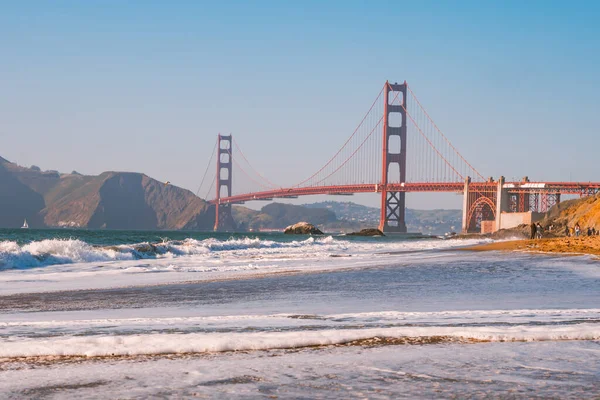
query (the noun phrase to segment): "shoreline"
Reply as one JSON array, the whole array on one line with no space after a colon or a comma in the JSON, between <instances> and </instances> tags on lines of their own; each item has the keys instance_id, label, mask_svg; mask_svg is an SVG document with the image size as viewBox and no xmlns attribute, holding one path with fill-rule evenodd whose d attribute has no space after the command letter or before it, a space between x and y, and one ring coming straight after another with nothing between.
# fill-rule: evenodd
<instances>
[{"instance_id":1,"label":"shoreline","mask_svg":"<svg viewBox=\"0 0 600 400\"><path fill-rule=\"evenodd\" d=\"M574 256L579 255L591 255L600 256L600 236L582 236L578 237L566 237L539 239L525 239L502 241L472 246L466 247L460 250L477 252L492 251L519 252L540 253L570 255Z\"/></svg>"}]
</instances>

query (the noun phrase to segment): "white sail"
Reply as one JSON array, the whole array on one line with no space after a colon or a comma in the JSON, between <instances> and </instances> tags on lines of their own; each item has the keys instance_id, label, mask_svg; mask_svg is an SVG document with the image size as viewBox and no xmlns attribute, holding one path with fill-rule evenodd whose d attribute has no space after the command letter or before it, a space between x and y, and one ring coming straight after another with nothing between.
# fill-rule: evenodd
<instances>
[{"instance_id":1,"label":"white sail","mask_svg":"<svg viewBox=\"0 0 600 400\"><path fill-rule=\"evenodd\" d=\"M22 227L20 228L25 229L29 228L29 226L26 219L25 219Z\"/></svg>"}]
</instances>

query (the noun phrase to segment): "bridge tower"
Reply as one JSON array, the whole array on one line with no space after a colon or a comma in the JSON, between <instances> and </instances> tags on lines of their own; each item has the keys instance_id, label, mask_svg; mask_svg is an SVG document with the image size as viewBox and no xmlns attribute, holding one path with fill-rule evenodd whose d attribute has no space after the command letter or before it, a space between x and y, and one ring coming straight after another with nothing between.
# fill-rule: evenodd
<instances>
[{"instance_id":1,"label":"bridge tower","mask_svg":"<svg viewBox=\"0 0 600 400\"><path fill-rule=\"evenodd\" d=\"M232 215L231 204L220 204L221 197L228 197L232 195L232 135L224 135L218 134L217 155L216 188L215 219L214 231L233 229L235 226ZM222 194L226 191L225 195Z\"/></svg>"},{"instance_id":2,"label":"bridge tower","mask_svg":"<svg viewBox=\"0 0 600 400\"><path fill-rule=\"evenodd\" d=\"M403 84L390 84L386 81L384 89L383 141L382 158L382 177L380 186L381 192L381 209L379 229L384 232L406 233L405 214L405 192L391 191L387 189L390 168L399 168L400 183L404 183L406 179L406 163L407 135L406 112L407 86L406 80ZM400 149L389 149L390 136L398 136L400 140ZM390 126L390 116L393 113L399 114L400 119L395 117L395 121L399 120L399 126ZM391 100L397 98L401 103L397 101L390 105Z\"/></svg>"}]
</instances>

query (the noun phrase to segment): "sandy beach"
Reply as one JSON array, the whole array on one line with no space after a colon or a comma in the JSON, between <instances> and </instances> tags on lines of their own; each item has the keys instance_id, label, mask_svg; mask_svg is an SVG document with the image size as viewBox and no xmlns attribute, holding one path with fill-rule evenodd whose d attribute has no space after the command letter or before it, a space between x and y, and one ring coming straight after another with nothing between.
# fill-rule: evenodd
<instances>
[{"instance_id":1,"label":"sandy beach","mask_svg":"<svg viewBox=\"0 0 600 400\"><path fill-rule=\"evenodd\" d=\"M600 255L600 236L581 236L579 237L571 237L553 238L534 240L517 240L497 242L473 246L464 249L466 250L473 251L520 251L546 253L579 254L583 254Z\"/></svg>"}]
</instances>

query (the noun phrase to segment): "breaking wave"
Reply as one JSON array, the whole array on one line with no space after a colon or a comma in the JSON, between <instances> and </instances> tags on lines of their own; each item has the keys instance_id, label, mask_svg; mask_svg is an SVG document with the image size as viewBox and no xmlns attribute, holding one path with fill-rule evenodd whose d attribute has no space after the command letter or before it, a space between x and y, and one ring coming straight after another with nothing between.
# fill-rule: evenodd
<instances>
[{"instance_id":1,"label":"breaking wave","mask_svg":"<svg viewBox=\"0 0 600 400\"><path fill-rule=\"evenodd\" d=\"M149 242L106 246L92 245L78 239L50 239L35 241L21 245L14 241L0 241L0 270L32 268L64 264L156 259L172 259L188 256L211 258L219 258L224 254L238 259L249 260L269 256L280 256L284 258L329 257L372 256L376 254L393 254L400 252L448 249L485 242L487 239L450 240L428 239L423 240L385 241L376 240L359 242L340 237L325 236L317 238L310 237L303 240L283 241L247 237L222 240L211 238L200 240L190 238L183 240L168 240L153 243Z\"/></svg>"},{"instance_id":2,"label":"breaking wave","mask_svg":"<svg viewBox=\"0 0 600 400\"><path fill-rule=\"evenodd\" d=\"M214 353L218 352L281 349L291 349L320 346L347 345L421 344L449 342L497 342L577 340L600 340L600 326L596 324L579 324L572 326L548 326L474 327L416 327L361 329L333 329L313 331L243 333L230 333L226 335L219 333L161 334L123 335L76 337L56 337L44 339L32 339L3 342L0 351L0 358L54 356L85 356L89 357L145 355L189 353Z\"/></svg>"},{"instance_id":3,"label":"breaking wave","mask_svg":"<svg viewBox=\"0 0 600 400\"><path fill-rule=\"evenodd\" d=\"M21 245L14 241L0 241L0 269L27 268L63 264L95 262L165 258L172 258L182 256L205 255L217 252L232 251L240 251L256 249L286 249L330 246L335 242L331 236L317 239L311 237L302 241L280 242L255 238L231 239L223 241L212 238L204 240L187 239L179 241L167 241L159 243L151 243L147 242L128 245L102 246L94 246L78 239L48 239ZM345 247L345 242L336 240L336 247Z\"/></svg>"}]
</instances>

